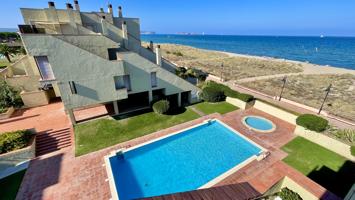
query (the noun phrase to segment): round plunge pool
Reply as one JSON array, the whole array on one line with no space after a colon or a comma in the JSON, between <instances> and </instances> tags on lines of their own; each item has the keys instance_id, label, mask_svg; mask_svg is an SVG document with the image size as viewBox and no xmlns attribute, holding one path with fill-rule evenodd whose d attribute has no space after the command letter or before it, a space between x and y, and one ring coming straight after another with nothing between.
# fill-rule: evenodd
<instances>
[{"instance_id":1,"label":"round plunge pool","mask_svg":"<svg viewBox=\"0 0 355 200\"><path fill-rule=\"evenodd\" d=\"M276 128L275 124L271 121L265 118L258 116L245 116L242 121L244 125L248 127L249 129L260 132L271 132L275 130Z\"/></svg>"}]
</instances>

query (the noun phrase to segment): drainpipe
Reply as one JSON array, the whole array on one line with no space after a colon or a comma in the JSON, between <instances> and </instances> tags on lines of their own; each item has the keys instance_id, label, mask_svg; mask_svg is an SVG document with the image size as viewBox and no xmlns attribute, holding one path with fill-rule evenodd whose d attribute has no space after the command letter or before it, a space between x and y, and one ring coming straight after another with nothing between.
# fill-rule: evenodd
<instances>
[{"instance_id":1,"label":"drainpipe","mask_svg":"<svg viewBox=\"0 0 355 200\"><path fill-rule=\"evenodd\" d=\"M162 66L162 61L161 52L160 45L157 45L156 50L155 54L156 52L156 63L158 66Z\"/></svg>"},{"instance_id":2,"label":"drainpipe","mask_svg":"<svg viewBox=\"0 0 355 200\"><path fill-rule=\"evenodd\" d=\"M128 48L128 34L126 21L124 21L122 25L122 27L123 37L122 35L124 42L124 46L127 50Z\"/></svg>"},{"instance_id":3,"label":"drainpipe","mask_svg":"<svg viewBox=\"0 0 355 200\"><path fill-rule=\"evenodd\" d=\"M119 18L122 18L123 16L122 11L122 7L120 5L118 8L118 14Z\"/></svg>"},{"instance_id":4,"label":"drainpipe","mask_svg":"<svg viewBox=\"0 0 355 200\"><path fill-rule=\"evenodd\" d=\"M80 11L80 7L78 2L79 1L75 0L74 3L75 10Z\"/></svg>"}]
</instances>

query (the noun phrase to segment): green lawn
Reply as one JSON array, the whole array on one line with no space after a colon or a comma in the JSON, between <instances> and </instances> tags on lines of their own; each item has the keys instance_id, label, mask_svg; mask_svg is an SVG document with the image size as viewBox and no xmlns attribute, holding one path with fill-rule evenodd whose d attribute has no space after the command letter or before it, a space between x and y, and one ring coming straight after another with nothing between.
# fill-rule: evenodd
<instances>
[{"instance_id":1,"label":"green lawn","mask_svg":"<svg viewBox=\"0 0 355 200\"><path fill-rule=\"evenodd\" d=\"M187 108L184 112L170 115L159 115L153 112L146 113L120 120L102 119L80 124L75 126L75 132L76 154L77 156L89 153L95 151L126 141L163 129L188 121L198 118L200 116L189 108Z\"/></svg>"},{"instance_id":2,"label":"green lawn","mask_svg":"<svg viewBox=\"0 0 355 200\"><path fill-rule=\"evenodd\" d=\"M194 105L195 108L206 114L211 114L216 112L222 114L223 114L239 109L239 108L233 105L226 102L211 103L207 102L204 102Z\"/></svg>"},{"instance_id":3,"label":"green lawn","mask_svg":"<svg viewBox=\"0 0 355 200\"><path fill-rule=\"evenodd\" d=\"M281 148L289 154L283 161L296 169L313 180L339 196L344 197L350 189L355 179L355 163L350 161L343 157L316 144L299 136Z\"/></svg>"},{"instance_id":4,"label":"green lawn","mask_svg":"<svg viewBox=\"0 0 355 200\"><path fill-rule=\"evenodd\" d=\"M10 64L6 59L0 59L0 69L5 68L6 68L6 66Z\"/></svg>"},{"instance_id":5,"label":"green lawn","mask_svg":"<svg viewBox=\"0 0 355 200\"><path fill-rule=\"evenodd\" d=\"M15 199L24 175L25 175L26 170L24 170L19 172L18 172L5 178L0 180L0 199L3 200L10 200Z\"/></svg>"}]
</instances>

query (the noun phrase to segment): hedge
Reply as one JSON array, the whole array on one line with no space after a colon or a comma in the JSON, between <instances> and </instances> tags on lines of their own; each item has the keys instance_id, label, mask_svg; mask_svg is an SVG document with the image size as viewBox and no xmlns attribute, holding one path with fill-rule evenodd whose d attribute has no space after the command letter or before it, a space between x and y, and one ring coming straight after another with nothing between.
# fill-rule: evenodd
<instances>
[{"instance_id":1,"label":"hedge","mask_svg":"<svg viewBox=\"0 0 355 200\"><path fill-rule=\"evenodd\" d=\"M204 101L211 102L217 102L224 101L226 97L223 91L220 90L216 88L212 87L204 87L202 90L202 98Z\"/></svg>"},{"instance_id":2,"label":"hedge","mask_svg":"<svg viewBox=\"0 0 355 200\"><path fill-rule=\"evenodd\" d=\"M351 155L355 156L355 146L353 146L355 145L351 146Z\"/></svg>"},{"instance_id":3,"label":"hedge","mask_svg":"<svg viewBox=\"0 0 355 200\"><path fill-rule=\"evenodd\" d=\"M309 114L302 114L304 115L300 115L296 120L296 124L306 128L313 131L320 132L325 131L328 126L328 122L327 120L315 115Z\"/></svg>"},{"instance_id":4,"label":"hedge","mask_svg":"<svg viewBox=\"0 0 355 200\"><path fill-rule=\"evenodd\" d=\"M32 137L32 133L30 131L26 130L20 130L16 131L3 133L0 134L0 154L6 153L9 152L23 148L29 145L29 143Z\"/></svg>"},{"instance_id":5,"label":"hedge","mask_svg":"<svg viewBox=\"0 0 355 200\"><path fill-rule=\"evenodd\" d=\"M162 114L166 113L169 109L169 101L167 100L160 100L156 102L155 102L152 107L153 107L154 112L158 114Z\"/></svg>"},{"instance_id":6,"label":"hedge","mask_svg":"<svg viewBox=\"0 0 355 200\"><path fill-rule=\"evenodd\" d=\"M254 100L254 97L251 95L243 93L238 92L234 90L233 90L227 86L222 84L217 83L213 81L208 81L205 87L212 87L218 90L220 90L224 92L224 95L232 98L236 98L245 102L249 102Z\"/></svg>"}]
</instances>

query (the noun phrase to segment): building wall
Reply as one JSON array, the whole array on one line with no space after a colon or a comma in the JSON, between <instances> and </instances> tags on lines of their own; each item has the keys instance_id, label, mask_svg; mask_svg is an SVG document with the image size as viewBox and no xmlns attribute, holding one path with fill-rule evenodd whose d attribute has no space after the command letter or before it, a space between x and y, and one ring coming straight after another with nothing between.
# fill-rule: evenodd
<instances>
[{"instance_id":1,"label":"building wall","mask_svg":"<svg viewBox=\"0 0 355 200\"><path fill-rule=\"evenodd\" d=\"M125 75L122 61L110 61L95 55L82 49L50 35L23 35L23 40L28 49L28 53L33 56L48 56L48 60L51 65L61 94L62 100L66 108L75 108L89 105L97 103L102 103L127 98L127 92L121 91L116 91L113 78L115 76ZM69 81L75 81L76 87L77 85L78 94L71 94L69 83Z\"/></svg>"}]
</instances>

